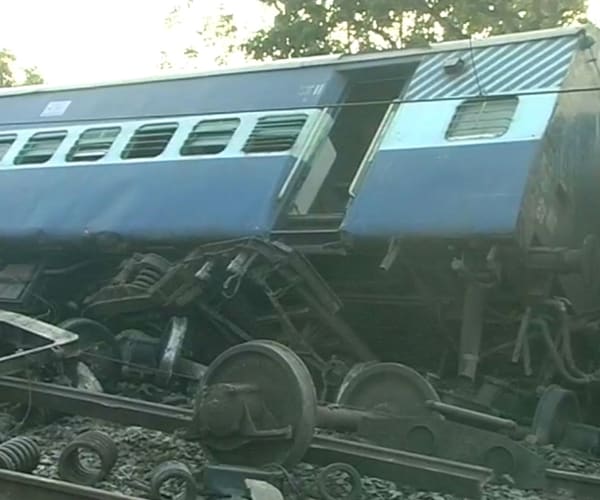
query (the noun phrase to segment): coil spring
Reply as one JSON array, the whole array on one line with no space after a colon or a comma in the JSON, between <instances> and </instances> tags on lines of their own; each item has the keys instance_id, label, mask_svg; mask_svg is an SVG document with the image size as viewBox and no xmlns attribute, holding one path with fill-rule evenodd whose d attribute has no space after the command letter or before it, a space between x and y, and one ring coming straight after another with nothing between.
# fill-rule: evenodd
<instances>
[{"instance_id":1,"label":"coil spring","mask_svg":"<svg viewBox=\"0 0 600 500\"><path fill-rule=\"evenodd\" d=\"M323 500L359 500L362 496L363 490L360 475L356 469L348 464L342 463L333 463L322 469L318 475L316 483L320 496ZM333 477L337 477L341 474L345 474L348 476L347 481L350 490L346 492L341 492L338 487L335 493L329 491L329 479Z\"/></svg>"},{"instance_id":2,"label":"coil spring","mask_svg":"<svg viewBox=\"0 0 600 500\"><path fill-rule=\"evenodd\" d=\"M131 284L137 288L145 289L149 289L154 285L162 278L163 274L160 270L150 267L144 267L139 271L134 279Z\"/></svg>"},{"instance_id":3,"label":"coil spring","mask_svg":"<svg viewBox=\"0 0 600 500\"><path fill-rule=\"evenodd\" d=\"M191 472L185 464L175 461L168 461L158 465L152 472L150 483L150 493L149 495L152 500L160 500L165 497L161 495L161 487L168 481L174 479L179 480L183 480L185 483L184 489L171 497L177 500L196 500L198 493L197 485Z\"/></svg>"},{"instance_id":4,"label":"coil spring","mask_svg":"<svg viewBox=\"0 0 600 500\"><path fill-rule=\"evenodd\" d=\"M64 449L59 458L58 467L58 471L59 477L66 481L87 486L92 486L100 482L107 477L116 462L118 453L117 448L113 440L107 434L97 431L89 431L80 435L76 438ZM80 455L81 451L89 452L95 455L99 458L100 463L99 467L89 466L83 461Z\"/></svg>"},{"instance_id":5,"label":"coil spring","mask_svg":"<svg viewBox=\"0 0 600 500\"><path fill-rule=\"evenodd\" d=\"M32 439L28 437L16 437L0 445L0 468L18 472L29 473L33 471L39 463L40 459L40 451L36 442Z\"/></svg>"}]
</instances>

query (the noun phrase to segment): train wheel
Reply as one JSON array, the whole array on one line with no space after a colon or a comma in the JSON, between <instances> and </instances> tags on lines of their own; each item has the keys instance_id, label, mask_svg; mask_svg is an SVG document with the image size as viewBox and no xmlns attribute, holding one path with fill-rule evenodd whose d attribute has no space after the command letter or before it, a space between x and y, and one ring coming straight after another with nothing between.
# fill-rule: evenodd
<instances>
[{"instance_id":1,"label":"train wheel","mask_svg":"<svg viewBox=\"0 0 600 500\"><path fill-rule=\"evenodd\" d=\"M440 401L439 396L433 387L426 379L413 369L399 363L385 362L371 362L357 365L349 371L340 388L336 400L337 404L350 408L380 411L391 415L407 417L432 415L432 411L426 405L426 401Z\"/></svg>"},{"instance_id":2,"label":"train wheel","mask_svg":"<svg viewBox=\"0 0 600 500\"><path fill-rule=\"evenodd\" d=\"M539 401L537 406L532 425L532 431L536 437L539 444L559 444L562 440L566 432L569 423L581 421L580 409L578 400L574 392L562 388L556 385L551 385L546 388Z\"/></svg>"},{"instance_id":3,"label":"train wheel","mask_svg":"<svg viewBox=\"0 0 600 500\"><path fill-rule=\"evenodd\" d=\"M311 442L315 430L317 401L314 384L306 366L298 356L288 348L275 342L262 340L248 342L226 350L211 363L199 387L196 402L196 422L203 421L199 426L210 430L210 438L205 441L205 452L215 461L225 463L249 466L260 466L275 463L292 467L303 457ZM255 439L250 435L285 427L290 430L289 436L282 436L266 439ZM252 425L256 426L249 434L239 433L239 424L249 412L253 412ZM210 388L223 387L223 392L210 394ZM215 398L219 399L217 403L211 406ZM246 400L243 391L249 394ZM238 404L240 400L244 401L243 405Z\"/></svg>"}]
</instances>

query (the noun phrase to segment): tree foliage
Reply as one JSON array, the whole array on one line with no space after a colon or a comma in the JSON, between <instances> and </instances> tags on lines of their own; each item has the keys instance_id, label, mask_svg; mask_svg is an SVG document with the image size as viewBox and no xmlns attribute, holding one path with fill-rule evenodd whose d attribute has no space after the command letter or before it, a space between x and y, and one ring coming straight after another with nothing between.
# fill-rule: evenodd
<instances>
[{"instance_id":1,"label":"tree foliage","mask_svg":"<svg viewBox=\"0 0 600 500\"><path fill-rule=\"evenodd\" d=\"M24 69L24 78L20 83L15 74L15 68L16 58L13 53L3 48L0 52L0 87L11 87L19 85L29 85L40 84L44 82L42 77L36 68L28 68Z\"/></svg>"},{"instance_id":2,"label":"tree foliage","mask_svg":"<svg viewBox=\"0 0 600 500\"><path fill-rule=\"evenodd\" d=\"M274 9L275 14L272 25L258 31L242 46L246 53L255 59L299 57L337 52L357 52L419 46L443 40L492 35L555 27L575 22L585 22L586 0L503 0L499 1L473 0L259 0L263 4Z\"/></svg>"},{"instance_id":3,"label":"tree foliage","mask_svg":"<svg viewBox=\"0 0 600 500\"><path fill-rule=\"evenodd\" d=\"M233 13L228 9L222 0L209 0L210 8L206 10L204 1L186 0L178 0L166 20L166 26L170 29L177 31L178 39L189 42L180 49L185 64L177 64L178 57L166 51L162 52L161 69L197 69L211 63L220 66L229 63L247 37L243 37L237 28Z\"/></svg>"}]
</instances>

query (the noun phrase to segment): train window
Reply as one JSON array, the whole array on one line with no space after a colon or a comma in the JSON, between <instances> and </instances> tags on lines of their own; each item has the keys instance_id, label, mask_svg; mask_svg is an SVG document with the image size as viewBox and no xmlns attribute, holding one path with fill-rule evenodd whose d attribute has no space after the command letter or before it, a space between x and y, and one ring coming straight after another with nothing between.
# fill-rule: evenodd
<instances>
[{"instance_id":1,"label":"train window","mask_svg":"<svg viewBox=\"0 0 600 500\"><path fill-rule=\"evenodd\" d=\"M0 136L0 161L1 161L10 148L13 143L15 142L16 138L16 134L4 134Z\"/></svg>"},{"instance_id":2,"label":"train window","mask_svg":"<svg viewBox=\"0 0 600 500\"><path fill-rule=\"evenodd\" d=\"M474 138L490 138L502 136L508 131L518 103L518 98L513 96L505 97L483 98L468 99L458 106L446 133L446 138L452 140Z\"/></svg>"},{"instance_id":3,"label":"train window","mask_svg":"<svg viewBox=\"0 0 600 500\"><path fill-rule=\"evenodd\" d=\"M243 151L246 153L263 153L287 151L293 147L307 119L307 114L292 114L286 115L267 116L260 118L244 146Z\"/></svg>"},{"instance_id":4,"label":"train window","mask_svg":"<svg viewBox=\"0 0 600 500\"><path fill-rule=\"evenodd\" d=\"M14 163L18 165L29 164L39 164L47 162L51 158L67 135L67 130L58 131L40 132L32 135L15 158Z\"/></svg>"},{"instance_id":5,"label":"train window","mask_svg":"<svg viewBox=\"0 0 600 500\"><path fill-rule=\"evenodd\" d=\"M184 156L197 155L207 155L218 154L224 150L238 127L241 121L237 119L208 120L199 122L190 133L180 151L180 154Z\"/></svg>"},{"instance_id":6,"label":"train window","mask_svg":"<svg viewBox=\"0 0 600 500\"><path fill-rule=\"evenodd\" d=\"M121 127L105 127L103 128L94 128L85 130L79 137L74 145L67 154L66 160L69 162L95 161L99 160L105 156L108 152L113 143L121 131Z\"/></svg>"},{"instance_id":7,"label":"train window","mask_svg":"<svg viewBox=\"0 0 600 500\"><path fill-rule=\"evenodd\" d=\"M126 146L121 155L122 159L146 158L150 158L158 156L164 151L178 127L178 123L158 123L141 126L137 129Z\"/></svg>"}]
</instances>

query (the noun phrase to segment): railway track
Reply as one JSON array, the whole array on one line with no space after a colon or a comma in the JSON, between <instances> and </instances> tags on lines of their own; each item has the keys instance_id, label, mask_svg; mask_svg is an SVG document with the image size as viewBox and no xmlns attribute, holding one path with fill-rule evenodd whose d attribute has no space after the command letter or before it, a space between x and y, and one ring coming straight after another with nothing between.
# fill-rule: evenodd
<instances>
[{"instance_id":1,"label":"railway track","mask_svg":"<svg viewBox=\"0 0 600 500\"><path fill-rule=\"evenodd\" d=\"M420 490L434 490L464 498L485 499L486 486L492 482L493 474L490 469L465 463L397 450L330 436L315 434L304 461L318 465L327 465L333 462L344 462L354 466L361 475L380 478L404 485L410 485ZM71 388L7 377L0 377L0 397L7 400L29 402L35 406L47 407L78 415L84 414L93 418L134 426L142 420L146 426L167 433L189 426L193 416L192 410L145 402L107 394L86 392ZM8 499L46 500L78 498L127 500L135 498L29 475L0 471L0 500ZM553 469L548 469L545 474L546 480L542 498L565 498L565 492L569 492L572 497L583 500L600 499L600 476L596 476Z\"/></svg>"},{"instance_id":2,"label":"railway track","mask_svg":"<svg viewBox=\"0 0 600 500\"><path fill-rule=\"evenodd\" d=\"M36 500L142 500L141 498L123 495L92 488L27 474L18 473L4 470L0 470L0 500Z\"/></svg>"}]
</instances>

